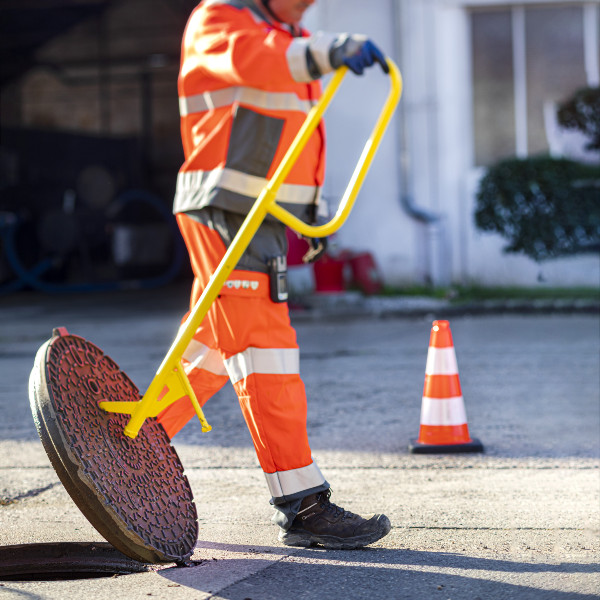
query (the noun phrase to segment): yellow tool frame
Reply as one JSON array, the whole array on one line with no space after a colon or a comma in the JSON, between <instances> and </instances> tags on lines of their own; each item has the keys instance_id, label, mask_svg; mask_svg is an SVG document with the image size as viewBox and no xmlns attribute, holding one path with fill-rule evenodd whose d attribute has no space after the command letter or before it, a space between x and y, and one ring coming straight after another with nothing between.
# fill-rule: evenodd
<instances>
[{"instance_id":1,"label":"yellow tool frame","mask_svg":"<svg viewBox=\"0 0 600 600\"><path fill-rule=\"evenodd\" d=\"M277 204L276 193L314 131L348 71L348 67L342 67L335 72L318 103L309 111L304 123L273 176L268 182L258 197L209 282L184 323L142 398L137 402L103 401L98 404L104 411L132 415L124 430L125 435L135 438L147 418L157 416L161 411L184 395L188 396L202 425L203 433L211 430L182 366L181 358L203 319L266 216L270 214L292 229L304 236L313 237L326 237L338 230L349 216L361 186L402 93L402 77L394 62L387 58L391 85L387 98L374 128L364 147L335 215L328 223L318 226L308 225Z\"/></svg>"}]
</instances>

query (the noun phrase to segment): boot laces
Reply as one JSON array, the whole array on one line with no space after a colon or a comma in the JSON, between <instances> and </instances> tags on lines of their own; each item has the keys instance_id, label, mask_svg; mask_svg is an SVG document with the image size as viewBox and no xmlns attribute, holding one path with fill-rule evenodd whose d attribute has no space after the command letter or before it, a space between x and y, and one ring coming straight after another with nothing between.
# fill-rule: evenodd
<instances>
[{"instance_id":1,"label":"boot laces","mask_svg":"<svg viewBox=\"0 0 600 600\"><path fill-rule=\"evenodd\" d=\"M355 515L349 511L347 511L340 507L330 501L332 490L328 489L320 494L318 498L319 498L320 506L324 508L327 512L331 512L335 518L341 517L341 520L345 520L346 518L350 518Z\"/></svg>"}]
</instances>

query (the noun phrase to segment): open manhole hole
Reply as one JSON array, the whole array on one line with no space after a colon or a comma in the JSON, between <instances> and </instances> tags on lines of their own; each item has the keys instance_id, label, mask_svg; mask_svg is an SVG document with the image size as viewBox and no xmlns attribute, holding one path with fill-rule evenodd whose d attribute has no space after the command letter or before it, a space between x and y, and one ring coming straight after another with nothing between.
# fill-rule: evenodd
<instances>
[{"instance_id":1,"label":"open manhole hole","mask_svg":"<svg viewBox=\"0 0 600 600\"><path fill-rule=\"evenodd\" d=\"M144 572L150 569L149 565L131 559L115 549L112 545L105 542L92 543L74 542L57 542L37 544L22 544L0 547L0 581L48 581L72 579L87 579Z\"/></svg>"},{"instance_id":2,"label":"open manhole hole","mask_svg":"<svg viewBox=\"0 0 600 600\"><path fill-rule=\"evenodd\" d=\"M108 577L150 571L149 565L130 559L108 543L86 543L66 542L64 543L43 543L14 545L0 547L0 581L49 581Z\"/></svg>"}]
</instances>

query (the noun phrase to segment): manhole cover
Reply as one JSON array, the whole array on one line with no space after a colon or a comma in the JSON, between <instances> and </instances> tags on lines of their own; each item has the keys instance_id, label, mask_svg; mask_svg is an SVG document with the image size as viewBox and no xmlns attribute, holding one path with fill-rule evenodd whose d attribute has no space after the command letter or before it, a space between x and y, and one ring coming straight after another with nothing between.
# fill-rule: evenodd
<instances>
[{"instance_id":1,"label":"manhole cover","mask_svg":"<svg viewBox=\"0 0 600 600\"><path fill-rule=\"evenodd\" d=\"M139 401L139 391L116 363L90 342L63 329L53 331L53 337L38 350L31 375L29 393L32 412L43 445L63 485L81 511L102 536L125 555L142 562L185 562L193 551L198 536L197 515L192 493L181 463L162 426L154 419L148 419L134 440L122 433L129 416L104 412L98 405L101 400Z\"/></svg>"},{"instance_id":2,"label":"manhole cover","mask_svg":"<svg viewBox=\"0 0 600 600\"><path fill-rule=\"evenodd\" d=\"M59 543L45 543L14 545L0 547L0 581L36 581L106 577L115 575L149 571L148 566L125 556L108 543L57 542Z\"/></svg>"}]
</instances>

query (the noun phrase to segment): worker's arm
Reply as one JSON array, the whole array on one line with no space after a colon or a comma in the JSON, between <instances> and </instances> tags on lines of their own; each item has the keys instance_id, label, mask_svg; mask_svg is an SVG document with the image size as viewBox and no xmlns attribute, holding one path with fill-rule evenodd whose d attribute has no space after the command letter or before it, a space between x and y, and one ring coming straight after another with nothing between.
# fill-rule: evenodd
<instances>
[{"instance_id":1,"label":"worker's arm","mask_svg":"<svg viewBox=\"0 0 600 600\"><path fill-rule=\"evenodd\" d=\"M216 4L196 11L189 23L184 38L182 74L213 78L231 85L243 85L260 88L281 85L294 82L309 82L344 65L360 75L366 67L379 63L387 73L387 64L381 51L366 36L324 32L318 32L308 37L291 38L287 32L258 23L250 10Z\"/></svg>"}]
</instances>

